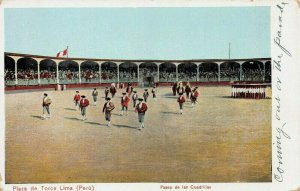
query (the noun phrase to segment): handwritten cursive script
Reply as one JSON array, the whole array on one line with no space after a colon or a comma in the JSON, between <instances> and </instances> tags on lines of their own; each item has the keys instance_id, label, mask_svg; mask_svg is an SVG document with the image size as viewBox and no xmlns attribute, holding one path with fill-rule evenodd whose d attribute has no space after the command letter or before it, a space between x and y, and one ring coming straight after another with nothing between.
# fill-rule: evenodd
<instances>
[{"instance_id":1,"label":"handwritten cursive script","mask_svg":"<svg viewBox=\"0 0 300 191\"><path fill-rule=\"evenodd\" d=\"M291 138L283 129L286 124L285 122L282 126L277 128L276 145L277 152L276 157L278 161L278 164L275 172L274 173L274 177L278 182L282 182L283 180L284 169L283 168L283 155L282 146L281 146L283 142L283 138L290 139L292 139Z\"/></svg>"},{"instance_id":2,"label":"handwritten cursive script","mask_svg":"<svg viewBox=\"0 0 300 191\"><path fill-rule=\"evenodd\" d=\"M285 6L289 3L283 2L281 4L277 5L278 10L279 8L280 13L278 17L279 25L278 23L279 29L277 31L277 35L274 39L275 44L287 55L290 56L292 56L290 52L291 51L288 51L286 47L282 45L282 41L281 40L283 36L282 29L284 27L283 23L284 21L283 12L284 14L284 10Z\"/></svg>"},{"instance_id":3,"label":"handwritten cursive script","mask_svg":"<svg viewBox=\"0 0 300 191\"><path fill-rule=\"evenodd\" d=\"M274 113L276 121L279 123L279 127L276 128L276 137L274 145L275 145L277 162L276 171L275 169L274 176L275 180L279 182L283 182L284 178L283 179L284 173L284 153L283 148L284 140L292 139L291 138L284 129L286 125L281 115L282 105L281 95L284 90L283 86L283 81L280 77L280 75L283 70L284 64L283 64L285 56L291 57L292 55L290 51L282 43L284 35L283 31L284 23L283 25L284 19L283 14L288 3L284 2L276 6L279 10L277 35L274 39L275 45L279 48L280 52L277 56L273 58L273 69L277 70L275 78L275 85L277 92L276 97L274 94L275 102L275 111Z\"/></svg>"}]
</instances>

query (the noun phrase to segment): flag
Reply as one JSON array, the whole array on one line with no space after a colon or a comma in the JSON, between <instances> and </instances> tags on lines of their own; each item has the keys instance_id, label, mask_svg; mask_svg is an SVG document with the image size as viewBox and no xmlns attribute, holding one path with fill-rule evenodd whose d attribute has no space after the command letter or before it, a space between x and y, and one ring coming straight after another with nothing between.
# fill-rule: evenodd
<instances>
[{"instance_id":1,"label":"flag","mask_svg":"<svg viewBox=\"0 0 300 191\"><path fill-rule=\"evenodd\" d=\"M66 49L57 53L56 57L63 57L67 55L68 57L68 46Z\"/></svg>"}]
</instances>

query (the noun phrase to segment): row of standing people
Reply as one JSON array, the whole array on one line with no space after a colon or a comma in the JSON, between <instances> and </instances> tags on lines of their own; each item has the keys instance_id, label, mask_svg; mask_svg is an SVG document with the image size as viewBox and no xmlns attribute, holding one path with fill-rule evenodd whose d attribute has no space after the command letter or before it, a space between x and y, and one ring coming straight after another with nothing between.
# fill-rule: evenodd
<instances>
[{"instance_id":1,"label":"row of standing people","mask_svg":"<svg viewBox=\"0 0 300 191\"><path fill-rule=\"evenodd\" d=\"M232 87L232 91L231 94L233 98L243 98L258 99L262 99L266 98L266 96L265 87L249 87L246 86L242 87Z\"/></svg>"}]
</instances>

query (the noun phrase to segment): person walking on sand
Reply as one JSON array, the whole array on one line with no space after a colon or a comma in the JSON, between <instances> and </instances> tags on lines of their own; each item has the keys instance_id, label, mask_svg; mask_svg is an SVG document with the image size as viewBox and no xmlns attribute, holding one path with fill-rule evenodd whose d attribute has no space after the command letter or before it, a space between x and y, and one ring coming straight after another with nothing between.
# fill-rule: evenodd
<instances>
[{"instance_id":1,"label":"person walking on sand","mask_svg":"<svg viewBox=\"0 0 300 191\"><path fill-rule=\"evenodd\" d=\"M195 103L195 105L198 101L199 94L198 89L198 87L195 87L194 89Z\"/></svg>"},{"instance_id":2,"label":"person walking on sand","mask_svg":"<svg viewBox=\"0 0 300 191\"><path fill-rule=\"evenodd\" d=\"M86 115L87 111L87 107L89 106L89 100L85 98L85 95L82 95L81 97L82 99L80 101L81 117L82 116L81 120L83 120L83 121L87 119Z\"/></svg>"},{"instance_id":3,"label":"person walking on sand","mask_svg":"<svg viewBox=\"0 0 300 191\"><path fill-rule=\"evenodd\" d=\"M73 99L75 104L75 110L79 109L80 96L79 91L76 91L76 94L75 94Z\"/></svg>"},{"instance_id":4,"label":"person walking on sand","mask_svg":"<svg viewBox=\"0 0 300 191\"><path fill-rule=\"evenodd\" d=\"M195 89L193 89L191 94L190 97L192 107L194 107L194 106L196 103L196 98Z\"/></svg>"},{"instance_id":5,"label":"person walking on sand","mask_svg":"<svg viewBox=\"0 0 300 191\"><path fill-rule=\"evenodd\" d=\"M110 91L107 86L104 91L105 95L105 99L108 98L108 95Z\"/></svg>"},{"instance_id":6,"label":"person walking on sand","mask_svg":"<svg viewBox=\"0 0 300 191\"><path fill-rule=\"evenodd\" d=\"M185 93L184 92L183 82L182 84L181 80L178 84L179 84L177 88L177 91L178 95L181 94Z\"/></svg>"},{"instance_id":7,"label":"person walking on sand","mask_svg":"<svg viewBox=\"0 0 300 191\"><path fill-rule=\"evenodd\" d=\"M153 99L156 100L156 93L157 91L155 86L153 86L152 91L151 90L153 97Z\"/></svg>"},{"instance_id":8,"label":"person walking on sand","mask_svg":"<svg viewBox=\"0 0 300 191\"><path fill-rule=\"evenodd\" d=\"M128 95L130 97L133 91L133 87L132 87L131 83L128 83L128 85L126 89L126 92Z\"/></svg>"},{"instance_id":9,"label":"person walking on sand","mask_svg":"<svg viewBox=\"0 0 300 191\"><path fill-rule=\"evenodd\" d=\"M92 93L92 95L95 107L97 104L98 92L95 87Z\"/></svg>"},{"instance_id":10,"label":"person walking on sand","mask_svg":"<svg viewBox=\"0 0 300 191\"><path fill-rule=\"evenodd\" d=\"M190 94L192 91L191 87L189 82L187 82L185 89L187 99L190 99Z\"/></svg>"},{"instance_id":11,"label":"person walking on sand","mask_svg":"<svg viewBox=\"0 0 300 191\"><path fill-rule=\"evenodd\" d=\"M110 88L110 92L113 99L115 95L117 91L117 90L115 86L115 83L112 83Z\"/></svg>"},{"instance_id":12,"label":"person walking on sand","mask_svg":"<svg viewBox=\"0 0 300 191\"><path fill-rule=\"evenodd\" d=\"M111 121L111 112L113 111L115 107L113 103L111 102L111 98L107 97L106 99L106 103L104 104L102 112L105 113L105 120L108 122L107 125L109 128Z\"/></svg>"},{"instance_id":13,"label":"person walking on sand","mask_svg":"<svg viewBox=\"0 0 300 191\"><path fill-rule=\"evenodd\" d=\"M140 130L145 127L144 122L145 115L148 108L147 104L143 102L143 99L141 98L137 99L139 100L139 102L136 107L135 112L139 113L138 114L138 118L140 125L138 129L139 130Z\"/></svg>"},{"instance_id":14,"label":"person walking on sand","mask_svg":"<svg viewBox=\"0 0 300 191\"><path fill-rule=\"evenodd\" d=\"M42 101L43 110L43 114L42 118L44 119L49 118L51 117L50 112L50 105L52 102L50 98L49 98L47 93L44 93L43 102ZM46 115L47 113L47 117Z\"/></svg>"},{"instance_id":15,"label":"person walking on sand","mask_svg":"<svg viewBox=\"0 0 300 191\"><path fill-rule=\"evenodd\" d=\"M138 96L136 91L133 91L132 99L133 101L133 107L135 108L136 107L136 103L138 99Z\"/></svg>"},{"instance_id":16,"label":"person walking on sand","mask_svg":"<svg viewBox=\"0 0 300 191\"><path fill-rule=\"evenodd\" d=\"M143 95L145 103L146 101L147 103L147 97L148 99L149 95L148 89L145 89Z\"/></svg>"},{"instance_id":17,"label":"person walking on sand","mask_svg":"<svg viewBox=\"0 0 300 191\"><path fill-rule=\"evenodd\" d=\"M123 95L121 99L121 104L122 108L121 112L121 116L123 116L124 112L125 111L126 111L126 115L128 115L128 106L130 99L127 95L127 93L123 92L122 95Z\"/></svg>"},{"instance_id":18,"label":"person walking on sand","mask_svg":"<svg viewBox=\"0 0 300 191\"><path fill-rule=\"evenodd\" d=\"M184 95L183 97L183 93L180 93L178 98L177 101L179 104L180 111L179 112L182 116L183 113L183 107L185 100Z\"/></svg>"},{"instance_id":19,"label":"person walking on sand","mask_svg":"<svg viewBox=\"0 0 300 191\"><path fill-rule=\"evenodd\" d=\"M172 87L173 96L176 96L177 86L177 82L175 82Z\"/></svg>"}]
</instances>

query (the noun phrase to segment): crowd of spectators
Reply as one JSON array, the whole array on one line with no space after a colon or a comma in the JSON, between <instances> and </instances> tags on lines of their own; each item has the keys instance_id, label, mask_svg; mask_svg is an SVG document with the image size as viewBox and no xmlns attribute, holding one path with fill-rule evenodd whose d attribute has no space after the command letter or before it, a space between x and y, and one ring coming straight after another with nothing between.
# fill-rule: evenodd
<instances>
[{"instance_id":1,"label":"crowd of spectators","mask_svg":"<svg viewBox=\"0 0 300 191\"><path fill-rule=\"evenodd\" d=\"M15 78L15 71L7 70L6 69L4 73L5 79L6 80L14 80Z\"/></svg>"},{"instance_id":2,"label":"crowd of spectators","mask_svg":"<svg viewBox=\"0 0 300 191\"><path fill-rule=\"evenodd\" d=\"M220 73L220 80L223 81L239 81L240 77L240 72L238 68L237 69L233 69L221 70Z\"/></svg>"},{"instance_id":3,"label":"crowd of spectators","mask_svg":"<svg viewBox=\"0 0 300 191\"><path fill-rule=\"evenodd\" d=\"M217 81L218 79L218 71L204 71L206 72L202 71L199 71L199 80L202 81L209 81L207 82L212 81Z\"/></svg>"},{"instance_id":4,"label":"crowd of spectators","mask_svg":"<svg viewBox=\"0 0 300 191\"><path fill-rule=\"evenodd\" d=\"M79 81L79 72L74 70L59 70L58 72L58 76L60 83L78 83Z\"/></svg>"},{"instance_id":5,"label":"crowd of spectators","mask_svg":"<svg viewBox=\"0 0 300 191\"><path fill-rule=\"evenodd\" d=\"M121 71L120 70L119 76L120 74L120 81L125 82L130 82L137 81L137 72L132 70L127 71L125 70Z\"/></svg>"},{"instance_id":6,"label":"crowd of spectators","mask_svg":"<svg viewBox=\"0 0 300 191\"><path fill-rule=\"evenodd\" d=\"M82 71L81 72L81 79L83 83L89 83L94 82L92 83L99 82L99 70L94 70L86 69Z\"/></svg>"},{"instance_id":7,"label":"crowd of spectators","mask_svg":"<svg viewBox=\"0 0 300 191\"><path fill-rule=\"evenodd\" d=\"M195 71L185 71L183 72L184 71L178 73L178 79L181 81L196 81L197 77L197 72Z\"/></svg>"},{"instance_id":8,"label":"crowd of spectators","mask_svg":"<svg viewBox=\"0 0 300 191\"><path fill-rule=\"evenodd\" d=\"M243 74L242 79L245 81L259 81L263 80L264 74L263 70L255 69L246 69L248 70L243 70Z\"/></svg>"},{"instance_id":9,"label":"crowd of spectators","mask_svg":"<svg viewBox=\"0 0 300 191\"><path fill-rule=\"evenodd\" d=\"M160 74L160 81L163 82L175 82L176 80L176 72L174 71L175 72L170 71L170 72L165 71L161 71Z\"/></svg>"},{"instance_id":10,"label":"crowd of spectators","mask_svg":"<svg viewBox=\"0 0 300 191\"><path fill-rule=\"evenodd\" d=\"M117 74L117 70L111 70L113 71L107 70L102 70L102 72L101 77L102 81L107 82L111 82L116 81L118 76Z\"/></svg>"},{"instance_id":11,"label":"crowd of spectators","mask_svg":"<svg viewBox=\"0 0 300 191\"><path fill-rule=\"evenodd\" d=\"M22 70L18 70L17 75L18 79L23 80L34 80L38 78L38 76L37 71L31 70L26 70L20 69Z\"/></svg>"},{"instance_id":12,"label":"crowd of spectators","mask_svg":"<svg viewBox=\"0 0 300 191\"><path fill-rule=\"evenodd\" d=\"M140 68L140 77L142 78L152 76L157 76L157 67L153 67L155 66L151 67L148 67Z\"/></svg>"},{"instance_id":13,"label":"crowd of spectators","mask_svg":"<svg viewBox=\"0 0 300 191\"><path fill-rule=\"evenodd\" d=\"M15 71L9 70L5 70L4 73L5 84L8 85L14 85L15 83Z\"/></svg>"},{"instance_id":14,"label":"crowd of spectators","mask_svg":"<svg viewBox=\"0 0 300 191\"><path fill-rule=\"evenodd\" d=\"M37 71L29 69L21 69L17 71L18 84L21 85L34 85L38 84L37 78L38 80L38 75Z\"/></svg>"},{"instance_id":15,"label":"crowd of spectators","mask_svg":"<svg viewBox=\"0 0 300 191\"><path fill-rule=\"evenodd\" d=\"M270 83L271 81L271 70L266 70L265 75L265 81Z\"/></svg>"},{"instance_id":16,"label":"crowd of spectators","mask_svg":"<svg viewBox=\"0 0 300 191\"><path fill-rule=\"evenodd\" d=\"M271 70L266 70L264 75L264 70L247 68L243 70L241 76L239 68L232 68L222 69L221 67L220 76L220 81L262 81L265 76L265 81L271 81ZM107 83L116 82L118 78L117 67L110 67L106 68L104 67L101 71L101 76L99 73L99 68L94 69L86 68L81 70L81 83L98 83L101 77L101 82ZM34 85L38 84L38 74L36 69L21 69L17 71L18 85ZM58 76L60 83L79 83L79 71L75 69L67 69L63 70L61 68L58 72ZM129 67L127 68L120 68L119 77L120 82L133 82L137 81L137 67ZM183 81L197 81L197 70L194 68L184 68L179 70L178 75L178 80ZM174 68L168 69L164 68L160 68L159 75L159 80L162 82L176 82L176 71ZM41 84L51 84L56 83L56 71L44 69L40 71L40 78ZM146 77L152 77L155 81L157 78L157 66L149 66L145 67L140 67L139 77L141 83ZM218 81L218 71L214 69L215 70L207 71L199 70L198 81ZM15 71L7 68L4 73L5 83L7 85L15 85Z\"/></svg>"},{"instance_id":17,"label":"crowd of spectators","mask_svg":"<svg viewBox=\"0 0 300 191\"><path fill-rule=\"evenodd\" d=\"M40 75L41 84L51 84L56 83L56 72L54 71L45 70L41 70Z\"/></svg>"}]
</instances>

